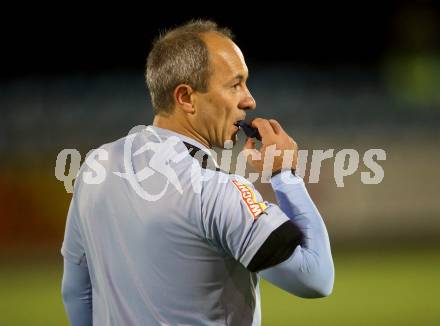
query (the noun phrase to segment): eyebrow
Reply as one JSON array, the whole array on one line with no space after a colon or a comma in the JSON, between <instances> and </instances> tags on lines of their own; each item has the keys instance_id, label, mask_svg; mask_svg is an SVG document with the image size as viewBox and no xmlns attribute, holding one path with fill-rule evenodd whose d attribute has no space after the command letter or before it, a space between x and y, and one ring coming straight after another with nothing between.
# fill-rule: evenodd
<instances>
[{"instance_id":1,"label":"eyebrow","mask_svg":"<svg viewBox=\"0 0 440 326\"><path fill-rule=\"evenodd\" d=\"M235 80L241 81L245 80L245 76L241 74L236 75L233 79L232 77L231 82Z\"/></svg>"}]
</instances>

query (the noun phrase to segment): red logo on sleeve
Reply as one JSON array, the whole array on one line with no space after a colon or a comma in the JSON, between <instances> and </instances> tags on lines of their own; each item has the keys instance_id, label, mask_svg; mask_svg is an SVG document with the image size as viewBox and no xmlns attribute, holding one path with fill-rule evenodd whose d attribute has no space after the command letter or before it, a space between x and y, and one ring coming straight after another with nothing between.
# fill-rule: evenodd
<instances>
[{"instance_id":1,"label":"red logo on sleeve","mask_svg":"<svg viewBox=\"0 0 440 326\"><path fill-rule=\"evenodd\" d=\"M264 212L267 208L266 204L262 202L257 202L256 196L254 190L250 187L234 179L233 178L232 182L239 191L244 202L248 210L252 216L254 220L256 220L260 214Z\"/></svg>"}]
</instances>

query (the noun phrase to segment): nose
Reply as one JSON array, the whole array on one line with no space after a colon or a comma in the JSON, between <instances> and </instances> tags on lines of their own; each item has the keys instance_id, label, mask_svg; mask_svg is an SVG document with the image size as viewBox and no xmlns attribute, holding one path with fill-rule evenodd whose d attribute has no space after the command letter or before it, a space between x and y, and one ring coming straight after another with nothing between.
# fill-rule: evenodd
<instances>
[{"instance_id":1,"label":"nose","mask_svg":"<svg viewBox=\"0 0 440 326\"><path fill-rule=\"evenodd\" d=\"M248 89L246 87L246 93L242 100L239 103L239 109L246 110L254 110L256 107L256 102L255 100Z\"/></svg>"}]
</instances>

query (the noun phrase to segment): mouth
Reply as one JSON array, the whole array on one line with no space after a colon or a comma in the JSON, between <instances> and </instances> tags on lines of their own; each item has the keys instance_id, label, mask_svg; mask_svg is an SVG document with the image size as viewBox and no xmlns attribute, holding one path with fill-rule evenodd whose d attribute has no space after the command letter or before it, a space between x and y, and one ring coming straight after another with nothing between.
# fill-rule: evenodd
<instances>
[{"instance_id":1,"label":"mouth","mask_svg":"<svg viewBox=\"0 0 440 326\"><path fill-rule=\"evenodd\" d=\"M243 118L236 120L233 124L236 128L237 126L237 130L241 129L240 128L240 123L242 120L243 122L245 118Z\"/></svg>"},{"instance_id":2,"label":"mouth","mask_svg":"<svg viewBox=\"0 0 440 326\"><path fill-rule=\"evenodd\" d=\"M233 123L233 129L232 134L233 132L233 137L236 137L237 136L239 131L241 128L238 122L242 120L237 120L237 121Z\"/></svg>"},{"instance_id":3,"label":"mouth","mask_svg":"<svg viewBox=\"0 0 440 326\"><path fill-rule=\"evenodd\" d=\"M239 132L239 131L241 128L239 124L239 122L243 120L244 119L238 119L240 120L236 120L233 124L234 128L233 126L232 136L231 137L236 140L238 138L236 138Z\"/></svg>"},{"instance_id":4,"label":"mouth","mask_svg":"<svg viewBox=\"0 0 440 326\"><path fill-rule=\"evenodd\" d=\"M234 126L232 132L232 136L230 137L236 141L237 140L237 136L241 128L240 126L240 122L243 121L244 121L245 117L243 117L233 122L232 126L233 125Z\"/></svg>"},{"instance_id":5,"label":"mouth","mask_svg":"<svg viewBox=\"0 0 440 326\"><path fill-rule=\"evenodd\" d=\"M240 127L235 125L235 123L232 131L232 136L235 137L238 133L240 129Z\"/></svg>"}]
</instances>

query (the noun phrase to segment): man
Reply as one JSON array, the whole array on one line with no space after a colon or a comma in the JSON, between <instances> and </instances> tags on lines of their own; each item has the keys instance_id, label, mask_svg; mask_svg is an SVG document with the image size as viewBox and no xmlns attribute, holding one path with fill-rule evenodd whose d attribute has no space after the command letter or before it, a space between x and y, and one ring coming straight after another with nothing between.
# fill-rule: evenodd
<instances>
[{"instance_id":1,"label":"man","mask_svg":"<svg viewBox=\"0 0 440 326\"><path fill-rule=\"evenodd\" d=\"M69 212L62 252L64 256L63 297L71 325L117 325L257 325L261 323L260 311L259 276L263 277L290 293L309 298L328 296L332 291L334 271L327 231L319 213L308 195L302 179L295 175L297 146L276 120L254 119L252 124L262 136L262 144L259 150L252 139L247 140L245 148L251 155L262 155L249 163L261 173L269 147L274 145L282 154L274 157L271 182L280 206L266 202L248 181L236 175L230 175L216 168L216 161L207 153L210 147L223 147L226 141L235 141L238 130L236 122L245 118L247 111L255 109L256 104L246 85L248 71L241 51L233 41L230 32L209 21L194 21L172 30L156 41L148 57L146 77L155 113L153 126L102 147L108 154L108 159L101 162L109 173L101 184L86 184L81 176L92 171L85 163L77 179ZM283 166L283 159L290 150L294 155Z\"/></svg>"}]
</instances>

